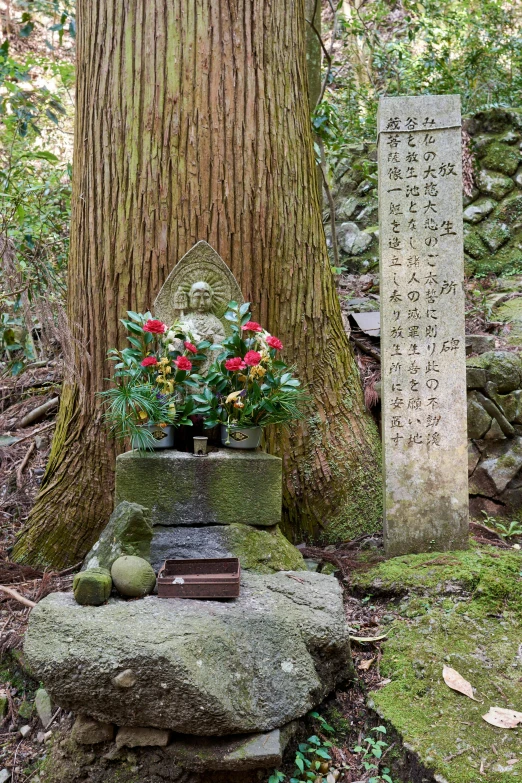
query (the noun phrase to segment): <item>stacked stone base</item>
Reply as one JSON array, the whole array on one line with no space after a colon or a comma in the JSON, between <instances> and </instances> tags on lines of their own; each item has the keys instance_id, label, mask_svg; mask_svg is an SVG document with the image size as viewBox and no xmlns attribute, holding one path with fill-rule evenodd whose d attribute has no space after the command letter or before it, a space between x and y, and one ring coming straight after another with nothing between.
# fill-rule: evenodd
<instances>
[{"instance_id":1,"label":"stacked stone base","mask_svg":"<svg viewBox=\"0 0 522 783\"><path fill-rule=\"evenodd\" d=\"M294 724L353 673L340 584L334 577L307 571L301 555L278 530L281 507L281 460L259 452L214 451L207 458L167 451L140 457L135 451L117 458L116 500L149 505L152 523L151 561L157 571L168 558L239 557L242 568L240 598L221 601L148 598L132 602L113 597L103 606L78 606L71 594L51 594L33 609L25 645L26 655L38 678L42 680L54 703L79 716L72 736L75 747L104 742L102 758L111 763L136 753L147 768L137 778L118 777L113 780L146 783L167 780L197 783L212 774L224 774L228 783L241 771L241 783L257 780L255 770L277 768ZM90 556L102 550L101 543Z\"/></svg>"}]
</instances>

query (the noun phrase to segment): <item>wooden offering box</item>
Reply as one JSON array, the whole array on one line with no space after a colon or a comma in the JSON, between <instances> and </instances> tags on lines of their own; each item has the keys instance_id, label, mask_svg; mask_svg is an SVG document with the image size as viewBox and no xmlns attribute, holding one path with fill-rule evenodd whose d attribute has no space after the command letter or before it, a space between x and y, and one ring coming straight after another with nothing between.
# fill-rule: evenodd
<instances>
[{"instance_id":1,"label":"wooden offering box","mask_svg":"<svg viewBox=\"0 0 522 783\"><path fill-rule=\"evenodd\" d=\"M158 575L157 583L158 589L158 596L164 598L179 598L202 599L233 598L239 596L240 578L240 564L238 558L221 558L219 559L201 559L167 560Z\"/></svg>"}]
</instances>

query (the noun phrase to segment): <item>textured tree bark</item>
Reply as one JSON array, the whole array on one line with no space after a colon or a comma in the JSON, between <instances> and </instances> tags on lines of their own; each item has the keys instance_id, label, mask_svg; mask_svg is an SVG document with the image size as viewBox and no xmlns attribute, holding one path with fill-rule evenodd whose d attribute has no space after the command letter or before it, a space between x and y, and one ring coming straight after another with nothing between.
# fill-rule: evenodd
<instances>
[{"instance_id":1,"label":"textured tree bark","mask_svg":"<svg viewBox=\"0 0 522 783\"><path fill-rule=\"evenodd\" d=\"M74 340L74 372L63 393L57 429L44 482L27 527L15 548L14 557L27 562L64 567L80 559L96 538L110 513L115 451L101 425L96 393L107 384L106 349L124 341L117 321L127 309L148 309L171 268L196 241L206 239L221 255L237 277L247 300L253 303L255 316L284 341L287 356L310 389L312 400L306 419L286 433L268 433L267 448L284 459L284 501L287 527L296 536L325 529L331 539L378 527L381 507L378 431L365 410L358 372L344 329L327 253L317 192L307 93L304 0L78 0L78 79L68 312Z\"/></svg>"}]
</instances>

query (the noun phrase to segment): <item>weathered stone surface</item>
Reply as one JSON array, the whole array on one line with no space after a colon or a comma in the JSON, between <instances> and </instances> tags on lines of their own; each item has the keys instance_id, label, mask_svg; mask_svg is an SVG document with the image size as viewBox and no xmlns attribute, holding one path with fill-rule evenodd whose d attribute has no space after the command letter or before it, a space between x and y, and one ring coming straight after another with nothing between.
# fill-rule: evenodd
<instances>
[{"instance_id":1,"label":"weathered stone surface","mask_svg":"<svg viewBox=\"0 0 522 783\"><path fill-rule=\"evenodd\" d=\"M360 206L361 202L359 198L350 195L349 197L343 198L337 203L335 216L337 221L347 221L351 218Z\"/></svg>"},{"instance_id":2,"label":"weathered stone surface","mask_svg":"<svg viewBox=\"0 0 522 783\"><path fill-rule=\"evenodd\" d=\"M466 349L468 353L481 354L495 349L495 338L493 335L479 334L473 335L466 335L465 339Z\"/></svg>"},{"instance_id":3,"label":"weathered stone surface","mask_svg":"<svg viewBox=\"0 0 522 783\"><path fill-rule=\"evenodd\" d=\"M282 460L261 451L242 451L223 448L212 451L204 458L177 451L151 452L140 456L136 450L118 456L116 463L116 502L146 500L150 505L153 525L219 525L239 523L261 526L271 526L280 523L282 496Z\"/></svg>"},{"instance_id":4,"label":"weathered stone surface","mask_svg":"<svg viewBox=\"0 0 522 783\"><path fill-rule=\"evenodd\" d=\"M522 188L522 167L520 167L513 178L515 182L518 187Z\"/></svg>"},{"instance_id":5,"label":"weathered stone surface","mask_svg":"<svg viewBox=\"0 0 522 783\"><path fill-rule=\"evenodd\" d=\"M85 559L83 569L101 567L110 571L112 565L117 558L123 555L133 555L150 560L150 544L152 537L152 526L150 520L150 511L141 505L124 500L117 505L99 539L92 548Z\"/></svg>"},{"instance_id":6,"label":"weathered stone surface","mask_svg":"<svg viewBox=\"0 0 522 783\"><path fill-rule=\"evenodd\" d=\"M72 733L73 740L79 744L86 745L92 745L104 742L112 741L114 737L114 727L112 724L98 721L86 715L80 714L77 717L73 726Z\"/></svg>"},{"instance_id":7,"label":"weathered stone surface","mask_svg":"<svg viewBox=\"0 0 522 783\"><path fill-rule=\"evenodd\" d=\"M50 723L53 713L52 703L49 695L44 688L40 688L36 691L35 698L35 708L42 725L45 728Z\"/></svg>"},{"instance_id":8,"label":"weathered stone surface","mask_svg":"<svg viewBox=\"0 0 522 783\"><path fill-rule=\"evenodd\" d=\"M474 391L468 395L467 404L467 428L468 438L479 439L483 437L490 428L492 419L475 397Z\"/></svg>"},{"instance_id":9,"label":"weathered stone surface","mask_svg":"<svg viewBox=\"0 0 522 783\"><path fill-rule=\"evenodd\" d=\"M502 174L486 170L481 170L476 177L476 182L478 187L481 192L497 200L498 201L508 194L514 187L514 183L512 179Z\"/></svg>"},{"instance_id":10,"label":"weathered stone surface","mask_svg":"<svg viewBox=\"0 0 522 783\"><path fill-rule=\"evenodd\" d=\"M57 593L47 596L32 610L24 647L30 663L55 702L65 708L90 713L95 719L127 726L149 726L200 735L216 735L271 730L303 715L351 673L350 649L340 586L336 578L299 570L292 579L287 571L269 575L243 574L240 597L231 602L183 600L172 601L150 596L140 601L126 602L115 598L101 608L78 607L70 594ZM131 667L138 677L133 687L124 690L113 685L113 677Z\"/></svg>"},{"instance_id":11,"label":"weathered stone surface","mask_svg":"<svg viewBox=\"0 0 522 783\"><path fill-rule=\"evenodd\" d=\"M510 352L494 351L496 352L488 352L477 357L469 358L467 362L468 372L470 367L480 368L485 370L488 382L493 383L497 392L503 394L510 392L522 387L522 360L517 354Z\"/></svg>"},{"instance_id":12,"label":"weathered stone surface","mask_svg":"<svg viewBox=\"0 0 522 783\"><path fill-rule=\"evenodd\" d=\"M478 228L478 233L489 250L494 253L508 241L510 237L510 231L508 226L504 223L496 221L487 221Z\"/></svg>"},{"instance_id":13,"label":"weathered stone surface","mask_svg":"<svg viewBox=\"0 0 522 783\"><path fill-rule=\"evenodd\" d=\"M91 568L88 570L79 572L74 576L73 583L73 590L75 599L77 603L83 605L98 606L102 604L109 598L112 587L112 581L111 576L108 570L103 568Z\"/></svg>"},{"instance_id":14,"label":"weathered stone surface","mask_svg":"<svg viewBox=\"0 0 522 783\"><path fill-rule=\"evenodd\" d=\"M167 558L172 559L238 557L243 570L251 570L258 573L270 573L282 570L305 570L304 562L301 554L286 538L277 527L266 529L257 529L250 526L233 524L225 526L208 526L192 528L183 527L159 526L155 528L151 552L152 563L157 572Z\"/></svg>"},{"instance_id":15,"label":"weathered stone surface","mask_svg":"<svg viewBox=\"0 0 522 783\"><path fill-rule=\"evenodd\" d=\"M227 771L275 768L281 764L284 750L295 729L294 723L280 729L275 729L268 733L224 737L220 738L205 738L176 735L168 748L168 755L183 767L200 771Z\"/></svg>"},{"instance_id":16,"label":"weathered stone surface","mask_svg":"<svg viewBox=\"0 0 522 783\"><path fill-rule=\"evenodd\" d=\"M468 366L466 369L466 381L468 389L480 389L484 387L486 383L486 374L485 370Z\"/></svg>"},{"instance_id":17,"label":"weathered stone surface","mask_svg":"<svg viewBox=\"0 0 522 783\"><path fill-rule=\"evenodd\" d=\"M497 420L493 419L491 426L488 431L484 436L484 441L496 441L505 439L506 437L504 433L499 425Z\"/></svg>"},{"instance_id":18,"label":"weathered stone surface","mask_svg":"<svg viewBox=\"0 0 522 783\"><path fill-rule=\"evenodd\" d=\"M472 474L476 467L480 459L480 452L474 443L470 442L468 444L468 477Z\"/></svg>"},{"instance_id":19,"label":"weathered stone surface","mask_svg":"<svg viewBox=\"0 0 522 783\"><path fill-rule=\"evenodd\" d=\"M483 259L487 252L486 248L480 237L476 231L465 230L464 235L464 249L466 253L474 259Z\"/></svg>"},{"instance_id":20,"label":"weathered stone surface","mask_svg":"<svg viewBox=\"0 0 522 783\"><path fill-rule=\"evenodd\" d=\"M126 555L117 559L112 565L111 574L114 585L118 592L122 595L128 597L144 597L152 592L156 583L156 576L154 570L148 561L138 557Z\"/></svg>"},{"instance_id":21,"label":"weathered stone surface","mask_svg":"<svg viewBox=\"0 0 522 783\"><path fill-rule=\"evenodd\" d=\"M119 749L123 747L130 747L128 748L153 746L162 747L167 747L170 737L170 730L146 727L124 726L119 729L116 738L116 747Z\"/></svg>"},{"instance_id":22,"label":"weathered stone surface","mask_svg":"<svg viewBox=\"0 0 522 783\"><path fill-rule=\"evenodd\" d=\"M520 162L520 150L516 147L509 146L505 143L498 141L492 141L488 146L485 156L480 160L480 165L488 169L510 176L516 172Z\"/></svg>"},{"instance_id":23,"label":"weathered stone surface","mask_svg":"<svg viewBox=\"0 0 522 783\"><path fill-rule=\"evenodd\" d=\"M505 338L510 345L522 347L522 298L517 297L505 302L495 309L494 314L495 320L503 321L509 325L509 331Z\"/></svg>"},{"instance_id":24,"label":"weathered stone surface","mask_svg":"<svg viewBox=\"0 0 522 783\"><path fill-rule=\"evenodd\" d=\"M381 339L385 481L384 545L387 556L418 552L458 549L467 546L468 526L468 498L463 267L463 249L460 102L459 96L423 96L380 99L378 125L379 149L379 234L381 261Z\"/></svg>"},{"instance_id":25,"label":"weathered stone surface","mask_svg":"<svg viewBox=\"0 0 522 783\"><path fill-rule=\"evenodd\" d=\"M339 244L343 251L349 255L359 255L365 251L370 245L372 241L372 234L364 232L360 230L356 223L352 222L345 222L339 227L337 239Z\"/></svg>"},{"instance_id":26,"label":"weathered stone surface","mask_svg":"<svg viewBox=\"0 0 522 783\"><path fill-rule=\"evenodd\" d=\"M506 395L496 395L495 400L504 413L509 422L515 424L522 424L522 391L520 389Z\"/></svg>"},{"instance_id":27,"label":"weathered stone surface","mask_svg":"<svg viewBox=\"0 0 522 783\"><path fill-rule=\"evenodd\" d=\"M522 437L517 437L497 443L491 444L483 454L483 458L472 477L475 483L484 479L493 485L493 491L476 492L473 494L480 494L495 495L503 492L522 467Z\"/></svg>"},{"instance_id":28,"label":"weathered stone surface","mask_svg":"<svg viewBox=\"0 0 522 783\"><path fill-rule=\"evenodd\" d=\"M474 224L481 222L486 217L491 213L496 206L496 202L489 198L481 198L466 207L463 213L463 217L465 221Z\"/></svg>"}]
</instances>

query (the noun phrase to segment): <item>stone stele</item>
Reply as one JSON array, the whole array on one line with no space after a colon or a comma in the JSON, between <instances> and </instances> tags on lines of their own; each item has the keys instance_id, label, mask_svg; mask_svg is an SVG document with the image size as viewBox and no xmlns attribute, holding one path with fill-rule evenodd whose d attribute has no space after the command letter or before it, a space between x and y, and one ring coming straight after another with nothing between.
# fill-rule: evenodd
<instances>
[{"instance_id":1,"label":"stone stele","mask_svg":"<svg viewBox=\"0 0 522 783\"><path fill-rule=\"evenodd\" d=\"M154 303L154 314L169 325L179 321L190 331L198 335L201 340L208 339L216 344L230 332L230 325L224 318L229 301L235 301L242 304L244 300L240 288L230 270L215 250L206 241L199 241L181 258L167 278Z\"/></svg>"},{"instance_id":2,"label":"stone stele","mask_svg":"<svg viewBox=\"0 0 522 783\"><path fill-rule=\"evenodd\" d=\"M460 97L453 95L383 98L379 104L379 232L381 267L381 334L385 492L384 537L386 556L466 548L468 536L468 503L463 258L463 242Z\"/></svg>"},{"instance_id":3,"label":"stone stele","mask_svg":"<svg viewBox=\"0 0 522 783\"><path fill-rule=\"evenodd\" d=\"M56 705L116 725L170 729L181 733L208 736L270 731L306 714L337 686L352 675L348 626L345 620L340 583L332 576L301 571L266 575L243 573L240 596L233 601L165 600L151 595L137 602L112 598L104 607L79 607L71 594L55 593L43 598L32 611L25 641L25 654L37 680L41 680ZM120 688L117 675L124 671L131 687Z\"/></svg>"},{"instance_id":4,"label":"stone stele","mask_svg":"<svg viewBox=\"0 0 522 783\"><path fill-rule=\"evenodd\" d=\"M153 525L183 525L190 526L240 523L258 526L272 526L280 522L282 499L282 459L257 451L244 451L219 448L204 457L172 450L158 451L141 454L137 451L126 452L116 458L116 504L125 501L148 504Z\"/></svg>"}]
</instances>

